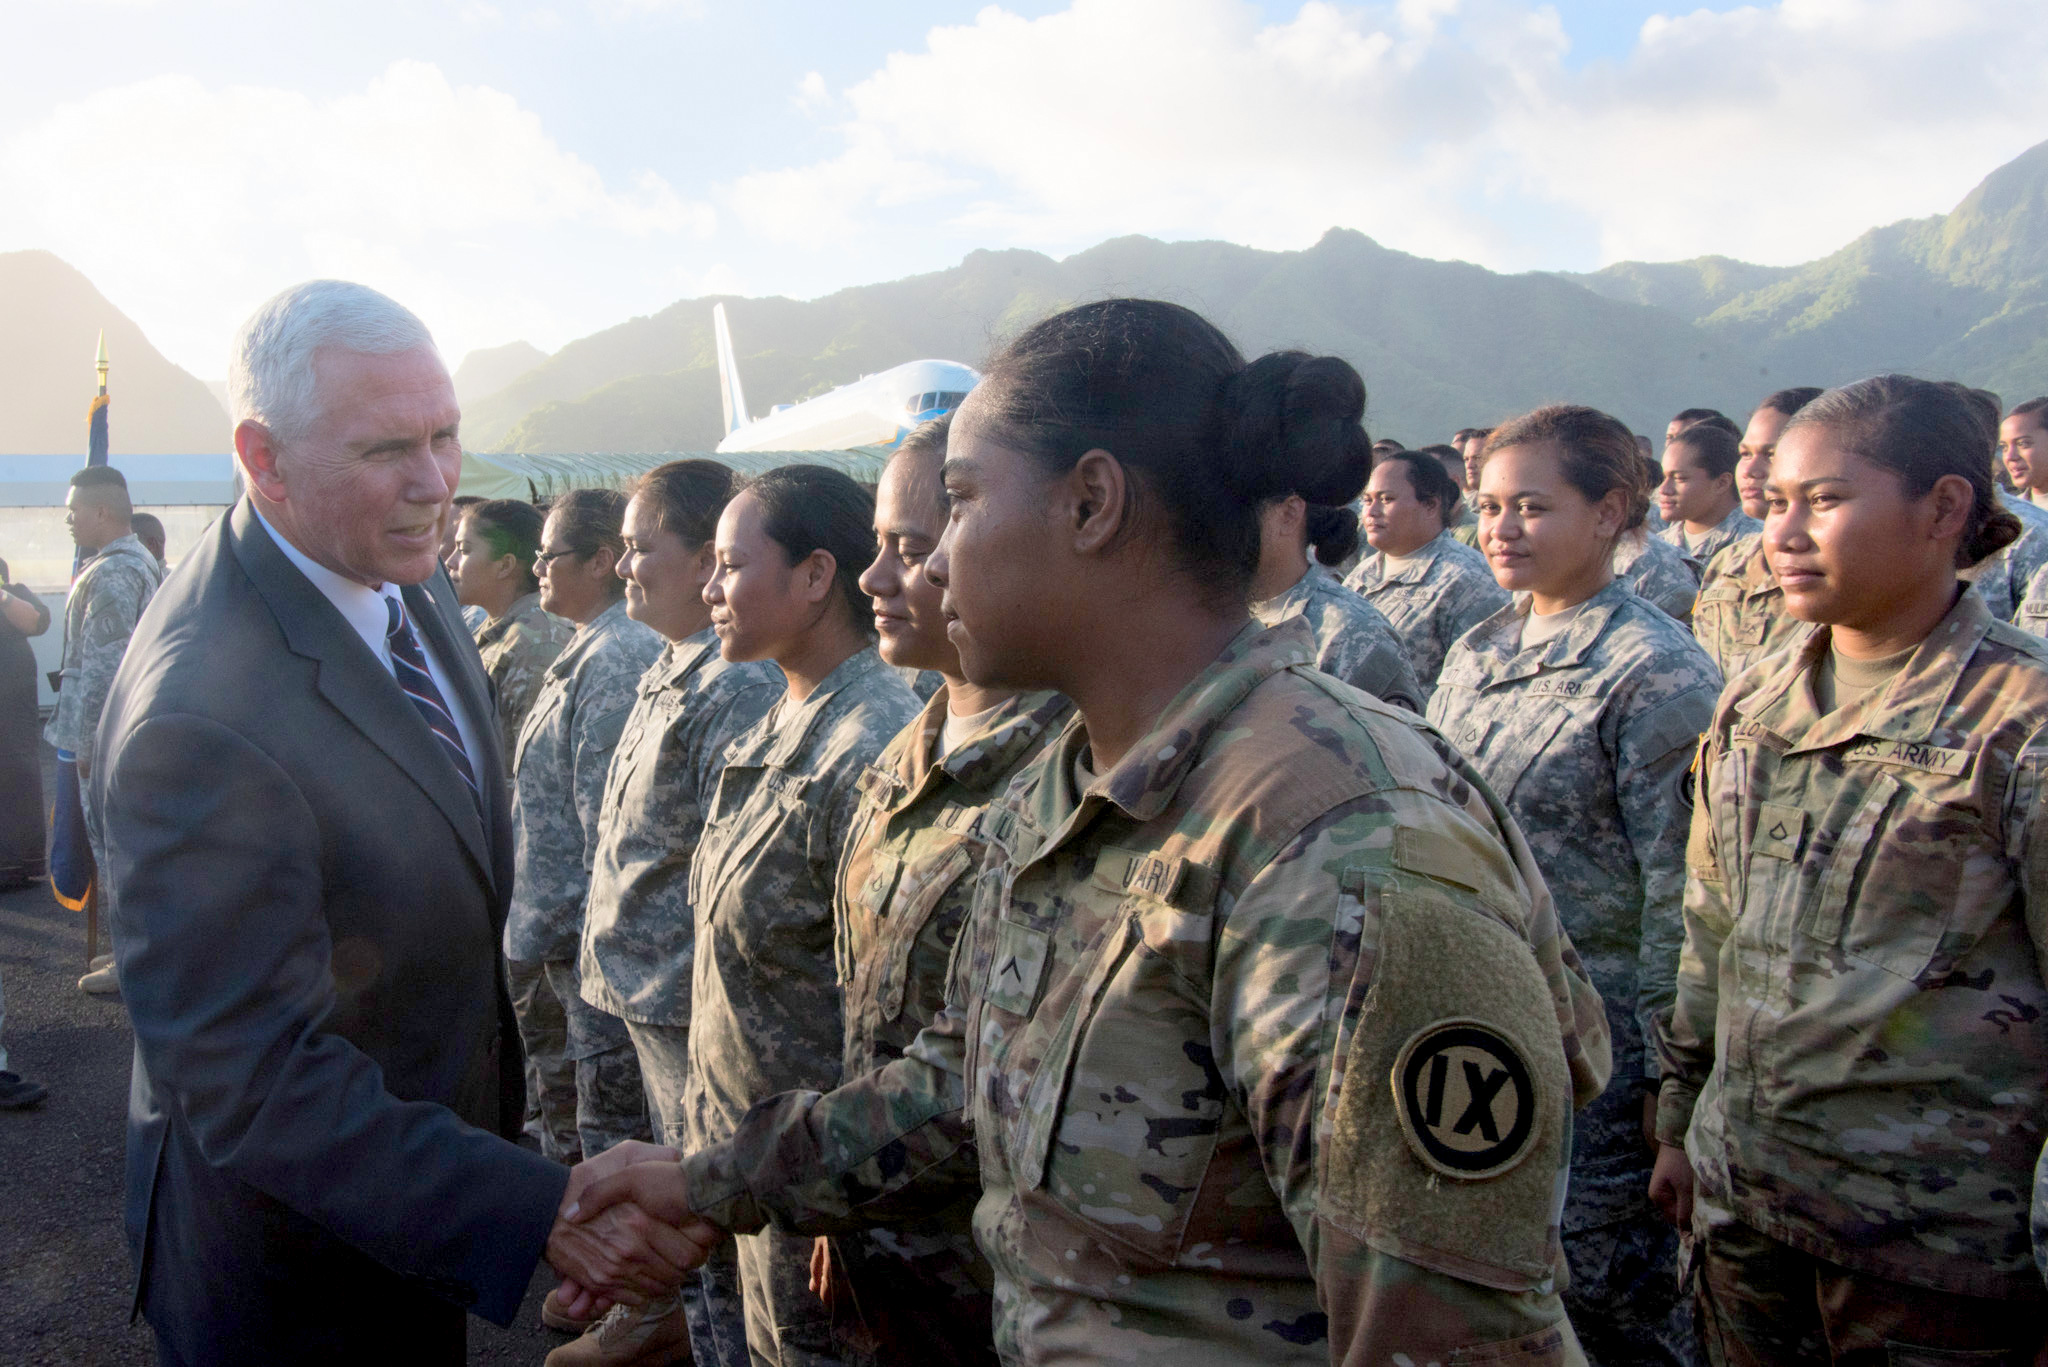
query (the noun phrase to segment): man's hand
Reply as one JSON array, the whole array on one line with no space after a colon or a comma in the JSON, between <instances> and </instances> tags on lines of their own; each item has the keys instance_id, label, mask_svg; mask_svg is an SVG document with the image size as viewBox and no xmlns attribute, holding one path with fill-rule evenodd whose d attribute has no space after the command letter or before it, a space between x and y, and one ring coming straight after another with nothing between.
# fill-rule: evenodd
<instances>
[{"instance_id":1,"label":"man's hand","mask_svg":"<svg viewBox=\"0 0 2048 1367\"><path fill-rule=\"evenodd\" d=\"M630 1205L618 1205L573 1221L583 1194L597 1181L610 1174L626 1171L637 1161L675 1168L676 1151L631 1140L574 1168L547 1245L546 1259L565 1280L561 1299L572 1313L593 1315L613 1303L635 1304L675 1289L689 1270L702 1263L703 1251L675 1228Z\"/></svg>"},{"instance_id":2,"label":"man's hand","mask_svg":"<svg viewBox=\"0 0 2048 1367\"><path fill-rule=\"evenodd\" d=\"M1694 1175L1683 1146L1660 1145L1654 1165L1649 1188L1650 1199L1670 1222L1682 1230L1690 1228L1694 1197Z\"/></svg>"},{"instance_id":3,"label":"man's hand","mask_svg":"<svg viewBox=\"0 0 2048 1367\"><path fill-rule=\"evenodd\" d=\"M594 1318L614 1302L635 1303L678 1286L685 1273L698 1267L727 1236L726 1231L696 1216L689 1207L687 1185L674 1151L641 1144L639 1155L659 1154L668 1156L632 1163L585 1182L573 1174L549 1247L549 1263L565 1278L557 1296L564 1310L575 1318ZM575 1238L577 1231L613 1232L619 1219L630 1229L638 1229L643 1221L659 1232L662 1254L675 1253L673 1278L649 1290L611 1281L596 1266L583 1273L555 1257L559 1236L566 1258L572 1259L580 1247ZM592 1162L604 1163L618 1152L616 1148Z\"/></svg>"},{"instance_id":4,"label":"man's hand","mask_svg":"<svg viewBox=\"0 0 2048 1367\"><path fill-rule=\"evenodd\" d=\"M584 1190L593 1182L642 1162L679 1162L681 1154L675 1149L635 1140L627 1140L595 1157L587 1159L572 1168L570 1180L562 1205L565 1212L576 1207Z\"/></svg>"}]
</instances>

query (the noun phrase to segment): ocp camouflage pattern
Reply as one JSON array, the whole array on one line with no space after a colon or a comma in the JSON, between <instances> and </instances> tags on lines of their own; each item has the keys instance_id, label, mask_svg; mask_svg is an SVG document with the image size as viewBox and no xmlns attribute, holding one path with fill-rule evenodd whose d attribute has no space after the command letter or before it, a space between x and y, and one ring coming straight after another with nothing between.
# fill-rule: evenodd
<instances>
[{"instance_id":1,"label":"ocp camouflage pattern","mask_svg":"<svg viewBox=\"0 0 2048 1367\"><path fill-rule=\"evenodd\" d=\"M1811 630L1810 625L1787 614L1784 595L1771 572L1763 552L1760 533L1734 542L1709 562L1691 621L1695 638L1729 681L1757 662L1791 648Z\"/></svg>"}]
</instances>

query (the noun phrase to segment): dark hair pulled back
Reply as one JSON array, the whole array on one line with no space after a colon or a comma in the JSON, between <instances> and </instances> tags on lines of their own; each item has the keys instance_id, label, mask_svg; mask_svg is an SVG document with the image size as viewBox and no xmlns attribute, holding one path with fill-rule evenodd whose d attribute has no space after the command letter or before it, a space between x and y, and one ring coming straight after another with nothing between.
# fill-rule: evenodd
<instances>
[{"instance_id":1,"label":"dark hair pulled back","mask_svg":"<svg viewBox=\"0 0 2048 1367\"><path fill-rule=\"evenodd\" d=\"M1897 474L1909 499L1923 498L1943 476L1955 475L1969 481L1974 506L1957 549L1958 568L1973 566L2018 539L2024 529L2018 519L1998 503L1985 451L1983 422L1978 403L1959 387L1890 373L1832 389L1802 408L1785 428L1785 435L1811 427L1823 427L1838 446Z\"/></svg>"},{"instance_id":2,"label":"dark hair pulled back","mask_svg":"<svg viewBox=\"0 0 2048 1367\"><path fill-rule=\"evenodd\" d=\"M1779 390L1765 397L1757 406L1758 410L1774 411L1789 417L1795 415L1808 404L1825 392L1822 388L1811 386L1797 386Z\"/></svg>"},{"instance_id":3,"label":"dark hair pulled back","mask_svg":"<svg viewBox=\"0 0 2048 1367\"><path fill-rule=\"evenodd\" d=\"M1703 422L1682 430L1668 445L1684 445L1692 450L1701 466L1712 479L1732 474L1739 458L1740 438L1719 425ZM1662 479L1661 467L1657 478Z\"/></svg>"},{"instance_id":4,"label":"dark hair pulled back","mask_svg":"<svg viewBox=\"0 0 2048 1367\"><path fill-rule=\"evenodd\" d=\"M627 498L617 490L605 488L581 488L570 490L556 497L547 508L547 517L555 521L565 549L579 558L587 558L602 549L610 549L615 561L624 553L622 526ZM624 591L624 582L613 575L604 586L611 597L621 597Z\"/></svg>"},{"instance_id":5,"label":"dark hair pulled back","mask_svg":"<svg viewBox=\"0 0 2048 1367\"><path fill-rule=\"evenodd\" d=\"M1404 450L1385 457L1383 463L1392 462L1403 466L1413 492L1418 501L1433 504L1441 524L1448 526L1462 495L1457 483L1450 475L1439 457L1432 455L1437 451L1449 451L1454 458L1458 454L1448 446L1424 448L1420 451Z\"/></svg>"},{"instance_id":6,"label":"dark hair pulled back","mask_svg":"<svg viewBox=\"0 0 2048 1367\"><path fill-rule=\"evenodd\" d=\"M1489 459L1497 450L1555 441L1563 454L1562 471L1564 478L1584 499L1595 503L1617 489L1625 493L1624 531L1640 527L1647 513L1651 486L1646 465L1631 430L1612 416L1584 405L1547 405L1500 425L1487 440L1483 455Z\"/></svg>"},{"instance_id":7,"label":"dark hair pulled back","mask_svg":"<svg viewBox=\"0 0 2048 1367\"><path fill-rule=\"evenodd\" d=\"M1081 305L1043 320L997 351L972 401L978 419L1000 443L1027 454L1053 475L1065 473L1089 450L1106 450L1132 473L1125 512L1133 524L1156 501L1180 569L1219 600L1246 599L1259 556L1259 505L1296 493L1308 503L1337 510L1360 495L1371 467L1371 446L1362 425L1367 390L1355 369L1340 359L1292 351L1272 353L1249 364L1217 327L1185 307L1160 301L1122 298Z\"/></svg>"},{"instance_id":8,"label":"dark hair pulled back","mask_svg":"<svg viewBox=\"0 0 2048 1367\"><path fill-rule=\"evenodd\" d=\"M522 574L522 592L533 592L539 587L532 567L543 538L544 514L531 503L512 499L476 500L461 508L460 515L468 519L476 532L489 546L493 557L513 556Z\"/></svg>"},{"instance_id":9,"label":"dark hair pulled back","mask_svg":"<svg viewBox=\"0 0 2048 1367\"><path fill-rule=\"evenodd\" d=\"M771 469L747 482L741 490L752 496L761 508L765 533L780 546L793 564L822 549L834 559L834 578L855 629L872 636L870 600L859 587L858 578L874 555L874 497L868 489L840 471L817 465L792 465Z\"/></svg>"},{"instance_id":10,"label":"dark hair pulled back","mask_svg":"<svg viewBox=\"0 0 2048 1367\"><path fill-rule=\"evenodd\" d=\"M739 478L733 470L719 462L703 459L670 461L645 472L631 488L630 498L643 500L653 514L656 528L672 533L693 550L714 539L719 517L739 486Z\"/></svg>"}]
</instances>

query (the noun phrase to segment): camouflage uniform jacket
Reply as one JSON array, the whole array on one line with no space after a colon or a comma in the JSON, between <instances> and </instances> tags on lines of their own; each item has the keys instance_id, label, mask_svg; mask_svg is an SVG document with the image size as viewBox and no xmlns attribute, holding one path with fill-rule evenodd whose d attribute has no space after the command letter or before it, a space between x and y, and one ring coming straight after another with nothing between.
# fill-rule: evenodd
<instances>
[{"instance_id":1,"label":"camouflage uniform jacket","mask_svg":"<svg viewBox=\"0 0 2048 1367\"><path fill-rule=\"evenodd\" d=\"M1384 615L1407 655L1427 702L1450 646L1469 629L1507 604L1511 595L1497 584L1483 557L1443 532L1416 552L1401 569L1389 572L1385 556L1375 552L1363 560L1346 585Z\"/></svg>"},{"instance_id":2,"label":"camouflage uniform jacket","mask_svg":"<svg viewBox=\"0 0 2048 1367\"><path fill-rule=\"evenodd\" d=\"M1760 535L1751 535L1731 544L1709 563L1692 624L1696 639L1729 681L1758 661L1792 648L1810 632L1811 625L1787 614L1783 594L1767 564Z\"/></svg>"},{"instance_id":3,"label":"camouflage uniform jacket","mask_svg":"<svg viewBox=\"0 0 2048 1367\"><path fill-rule=\"evenodd\" d=\"M582 626L546 670L545 678L522 728L511 763L512 809L515 843L515 885L504 931L507 956L527 962L575 960L578 956L607 771L635 695L638 680L662 649L662 637L627 616L622 599Z\"/></svg>"},{"instance_id":4,"label":"camouflage uniform jacket","mask_svg":"<svg viewBox=\"0 0 2048 1367\"><path fill-rule=\"evenodd\" d=\"M1287 592L1251 606L1254 618L1267 627L1297 615L1306 619L1314 634L1317 650L1316 665L1330 675L1387 702L1420 714L1427 696L1397 635L1382 612L1313 564Z\"/></svg>"},{"instance_id":5,"label":"camouflage uniform jacket","mask_svg":"<svg viewBox=\"0 0 2048 1367\"><path fill-rule=\"evenodd\" d=\"M2044 1297L2029 1251L2027 1198L2048 1118L2048 795L2048 646L1992 618L1976 595L1965 593L1886 689L1821 717L1809 681L1831 638L1823 627L1794 654L1754 665L1723 694L1698 761L1698 799L1688 851L1686 938L1675 1009L1665 1031L1659 1139L1687 1146L1703 1194L1765 1234L1864 1273L1946 1292L1998 1298Z\"/></svg>"},{"instance_id":6,"label":"camouflage uniform jacket","mask_svg":"<svg viewBox=\"0 0 2048 1367\"><path fill-rule=\"evenodd\" d=\"M837 872L854 823L863 773L919 710L914 695L871 646L846 659L800 704L780 703L728 747L692 868L689 894L696 924L689 1048L691 1065L681 1104L692 1149L725 1139L752 1103L789 1088L828 1086L841 1072L842 1012L835 962L833 897Z\"/></svg>"},{"instance_id":7,"label":"camouflage uniform jacket","mask_svg":"<svg viewBox=\"0 0 2048 1367\"><path fill-rule=\"evenodd\" d=\"M1557 1219L1570 1110L1600 1089L1610 1062L1601 1011L1514 824L1469 766L1425 724L1319 672L1306 622L1243 631L1115 766L1076 792L1074 772L1089 739L1077 717L983 819L991 843L944 1011L900 1059L833 1093L785 1096L751 1114L734 1142L684 1160L694 1205L727 1227L825 1228L874 1222L955 1188L969 1141L981 1171L975 1234L997 1273L996 1347L1005 1362L1350 1363L1446 1360L1455 1348L1500 1343L1487 1363L1581 1361L1556 1293ZM1441 1068L1437 1031L1470 1019L1479 1038L1524 1057L1512 1101L1493 1104L1509 1073L1475 1057ZM1444 1079L1456 1097L1417 1103L1422 1077ZM1502 1173L1486 1165L1510 1148L1529 1161Z\"/></svg>"},{"instance_id":8,"label":"camouflage uniform jacket","mask_svg":"<svg viewBox=\"0 0 2048 1367\"><path fill-rule=\"evenodd\" d=\"M2028 584L2022 603L2014 619L2015 624L2037 636L2048 637L2048 565L2037 572Z\"/></svg>"},{"instance_id":9,"label":"camouflage uniform jacket","mask_svg":"<svg viewBox=\"0 0 2048 1367\"><path fill-rule=\"evenodd\" d=\"M688 897L690 867L728 746L764 716L785 689L781 673L771 662L729 663L722 660L717 634L709 628L669 645L642 677L605 780L581 949L580 992L587 1002L613 1015L644 1024L688 1025L695 922Z\"/></svg>"},{"instance_id":10,"label":"camouflage uniform jacket","mask_svg":"<svg viewBox=\"0 0 2048 1367\"><path fill-rule=\"evenodd\" d=\"M73 753L82 767L90 767L98 724L112 680L140 617L164 577L162 567L132 533L115 539L86 561L75 578L65 605L61 671L62 680L54 713L43 734L53 748Z\"/></svg>"},{"instance_id":11,"label":"camouflage uniform jacket","mask_svg":"<svg viewBox=\"0 0 2048 1367\"><path fill-rule=\"evenodd\" d=\"M488 620L473 632L484 669L491 683L503 744L503 755L514 755L522 726L544 681L546 670L575 634L576 625L541 609L537 592L518 598L502 616Z\"/></svg>"},{"instance_id":12,"label":"camouflage uniform jacket","mask_svg":"<svg viewBox=\"0 0 2048 1367\"><path fill-rule=\"evenodd\" d=\"M1704 578L1704 568L1721 551L1742 538L1760 533L1762 522L1746 515L1738 504L1696 545L1688 544L1683 524L1670 524L1653 534L1677 551L1687 562L1697 576Z\"/></svg>"},{"instance_id":13,"label":"camouflage uniform jacket","mask_svg":"<svg viewBox=\"0 0 2048 1367\"><path fill-rule=\"evenodd\" d=\"M2019 519L2024 530L2019 538L1978 565L1962 572L1962 577L1972 582L1995 617L2008 622L2017 622L2032 583L2048 562L2048 510L2000 491L2001 506Z\"/></svg>"},{"instance_id":14,"label":"camouflage uniform jacket","mask_svg":"<svg viewBox=\"0 0 2048 1367\"><path fill-rule=\"evenodd\" d=\"M1645 528L1622 535L1617 543L1612 562L1612 572L1639 596L1681 623L1689 623L1699 588L1699 575L1689 561L1668 543Z\"/></svg>"},{"instance_id":15,"label":"camouflage uniform jacket","mask_svg":"<svg viewBox=\"0 0 2048 1367\"><path fill-rule=\"evenodd\" d=\"M1593 1228L1642 1213L1650 1156L1641 1137L1642 1097L1658 1083L1655 1020L1671 1003L1683 935L1684 848L1691 807L1686 772L1720 690L1721 677L1688 633L1617 580L1585 602L1563 634L1525 650L1520 643L1527 602L1503 610L1460 640L1446 662L1428 715L1473 762L1523 830L1566 928L1606 1006L1617 1084L1578 1121L1567 1229Z\"/></svg>"}]
</instances>

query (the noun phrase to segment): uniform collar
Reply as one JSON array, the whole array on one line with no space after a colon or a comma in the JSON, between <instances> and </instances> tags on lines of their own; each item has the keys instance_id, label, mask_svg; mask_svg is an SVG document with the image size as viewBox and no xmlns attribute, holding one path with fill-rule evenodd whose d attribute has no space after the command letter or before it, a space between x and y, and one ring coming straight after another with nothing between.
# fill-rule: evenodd
<instances>
[{"instance_id":1,"label":"uniform collar","mask_svg":"<svg viewBox=\"0 0 2048 1367\"><path fill-rule=\"evenodd\" d=\"M640 692L653 692L676 686L710 662L709 657L716 656L720 649L715 630L708 626L683 639L669 642L653 668L644 675Z\"/></svg>"},{"instance_id":2,"label":"uniform collar","mask_svg":"<svg viewBox=\"0 0 2048 1367\"><path fill-rule=\"evenodd\" d=\"M785 765L801 753L824 710L839 692L860 684L876 671L889 668L871 644L856 652L838 665L797 708L782 718L761 763L777 767Z\"/></svg>"},{"instance_id":3,"label":"uniform collar","mask_svg":"<svg viewBox=\"0 0 2048 1367\"><path fill-rule=\"evenodd\" d=\"M1474 686L1481 688L1534 676L1544 670L1574 667L1582 663L1603 635L1610 620L1635 594L1618 575L1607 586L1581 604L1571 624L1559 635L1539 645L1525 648L1520 645L1522 622L1531 610L1531 598L1524 593L1476 627L1470 639L1482 676Z\"/></svg>"},{"instance_id":4,"label":"uniform collar","mask_svg":"<svg viewBox=\"0 0 2048 1367\"><path fill-rule=\"evenodd\" d=\"M1316 581L1320 578L1327 580L1328 576L1312 562L1302 576L1285 591L1266 600L1253 604L1252 612L1259 621L1270 625L1286 617L1299 615L1314 596L1319 586Z\"/></svg>"},{"instance_id":5,"label":"uniform collar","mask_svg":"<svg viewBox=\"0 0 2048 1367\"><path fill-rule=\"evenodd\" d=\"M1377 573L1372 577L1379 584L1409 584L1426 582L1436 562L1445 552L1445 544L1454 542L1446 529L1405 558L1406 562L1399 570L1389 570L1389 559L1383 555L1377 557Z\"/></svg>"},{"instance_id":6,"label":"uniform collar","mask_svg":"<svg viewBox=\"0 0 2048 1367\"><path fill-rule=\"evenodd\" d=\"M1915 743L1929 742L1963 673L1994 619L1977 594L1959 585L1957 601L1890 683L1880 692L1822 716L1814 700L1808 678L1831 646L1831 627L1813 629L1788 662L1735 704L1735 715L1781 739L1795 752L1832 747L1859 736Z\"/></svg>"},{"instance_id":7,"label":"uniform collar","mask_svg":"<svg viewBox=\"0 0 2048 1367\"><path fill-rule=\"evenodd\" d=\"M624 599L620 598L591 620L577 628L575 634L551 663L547 675L552 678L566 678L588 656L596 650L603 640L616 632L618 623L627 620Z\"/></svg>"}]
</instances>

